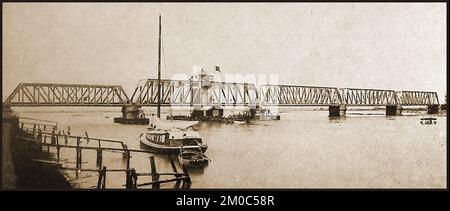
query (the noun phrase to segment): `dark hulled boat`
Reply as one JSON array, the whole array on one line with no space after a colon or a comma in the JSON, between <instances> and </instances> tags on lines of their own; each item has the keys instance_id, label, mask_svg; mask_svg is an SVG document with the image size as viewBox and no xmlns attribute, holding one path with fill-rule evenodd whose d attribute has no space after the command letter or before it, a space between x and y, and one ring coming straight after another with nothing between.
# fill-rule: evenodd
<instances>
[{"instance_id":1,"label":"dark hulled boat","mask_svg":"<svg viewBox=\"0 0 450 211\"><path fill-rule=\"evenodd\" d=\"M178 129L167 130L155 129L150 129L140 134L140 143L142 148L149 150L153 152L167 154L178 154L182 149L187 150L199 150L203 152L207 151L207 145L203 144L200 136L194 131L190 131Z\"/></svg>"}]
</instances>

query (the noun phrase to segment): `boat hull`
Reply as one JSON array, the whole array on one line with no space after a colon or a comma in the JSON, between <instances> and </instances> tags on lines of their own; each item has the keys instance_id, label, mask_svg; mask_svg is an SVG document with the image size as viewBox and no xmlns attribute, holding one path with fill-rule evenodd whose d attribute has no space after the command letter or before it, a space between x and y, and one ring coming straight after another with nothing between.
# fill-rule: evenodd
<instances>
[{"instance_id":1,"label":"boat hull","mask_svg":"<svg viewBox=\"0 0 450 211\"><path fill-rule=\"evenodd\" d=\"M192 160L188 160L181 158L179 158L179 163L180 161L181 165L187 168L202 168L207 166L209 162L209 160L205 159L193 161Z\"/></svg>"},{"instance_id":2,"label":"boat hull","mask_svg":"<svg viewBox=\"0 0 450 211\"><path fill-rule=\"evenodd\" d=\"M144 125L148 125L149 123L149 119L147 118L130 119L126 119L121 117L116 117L118 118L114 118L114 122L116 123L125 124Z\"/></svg>"},{"instance_id":3,"label":"boat hull","mask_svg":"<svg viewBox=\"0 0 450 211\"><path fill-rule=\"evenodd\" d=\"M142 149L148 150L155 153L164 154L178 154L181 152L182 148L181 146L163 146L149 142L150 141L140 139L140 145ZM207 149L207 145L202 145L198 146L183 146L183 149L195 149L193 150L201 149L202 152L205 152Z\"/></svg>"}]
</instances>

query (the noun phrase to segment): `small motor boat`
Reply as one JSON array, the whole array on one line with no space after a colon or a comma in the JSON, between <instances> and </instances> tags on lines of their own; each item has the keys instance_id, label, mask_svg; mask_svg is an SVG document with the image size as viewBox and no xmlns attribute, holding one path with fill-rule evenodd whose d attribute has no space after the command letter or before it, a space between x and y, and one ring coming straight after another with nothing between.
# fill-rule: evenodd
<instances>
[{"instance_id":1,"label":"small motor boat","mask_svg":"<svg viewBox=\"0 0 450 211\"><path fill-rule=\"evenodd\" d=\"M420 121L421 124L429 124L427 125L435 124L437 123L437 119L436 118L432 118L430 117L428 118L421 118Z\"/></svg>"},{"instance_id":2,"label":"small motor boat","mask_svg":"<svg viewBox=\"0 0 450 211\"><path fill-rule=\"evenodd\" d=\"M185 129L175 128L168 130L157 129L152 127L145 131L139 136L140 140L141 147L150 151L163 154L175 154L179 153L182 148L187 149L198 150L202 152L206 151L208 147L207 145L202 143L202 139L199 134L194 131L188 131L189 127Z\"/></svg>"},{"instance_id":3,"label":"small motor boat","mask_svg":"<svg viewBox=\"0 0 450 211\"><path fill-rule=\"evenodd\" d=\"M182 147L179 155L178 156L179 161L181 165L187 168L202 168L208 165L209 161L209 157L208 159L201 150L190 149L186 149Z\"/></svg>"}]
</instances>

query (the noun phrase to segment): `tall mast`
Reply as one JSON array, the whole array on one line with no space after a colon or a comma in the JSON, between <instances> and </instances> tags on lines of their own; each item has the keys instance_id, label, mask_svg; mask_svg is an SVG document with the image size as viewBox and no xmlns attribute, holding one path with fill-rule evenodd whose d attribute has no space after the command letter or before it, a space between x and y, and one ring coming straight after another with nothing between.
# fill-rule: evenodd
<instances>
[{"instance_id":1,"label":"tall mast","mask_svg":"<svg viewBox=\"0 0 450 211\"><path fill-rule=\"evenodd\" d=\"M160 114L161 100L161 14L159 17L159 41L158 48L159 46L158 53L158 93L157 91L158 95L157 112L157 117L160 118Z\"/></svg>"}]
</instances>

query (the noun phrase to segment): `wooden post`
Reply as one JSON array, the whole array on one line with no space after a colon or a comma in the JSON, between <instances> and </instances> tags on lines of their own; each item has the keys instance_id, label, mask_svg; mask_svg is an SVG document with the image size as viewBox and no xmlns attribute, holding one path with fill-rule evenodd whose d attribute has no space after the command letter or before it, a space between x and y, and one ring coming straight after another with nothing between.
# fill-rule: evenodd
<instances>
[{"instance_id":1,"label":"wooden post","mask_svg":"<svg viewBox=\"0 0 450 211\"><path fill-rule=\"evenodd\" d=\"M99 148L97 150L97 157L96 164L99 169L103 168L102 167L102 150L103 149Z\"/></svg>"},{"instance_id":2,"label":"wooden post","mask_svg":"<svg viewBox=\"0 0 450 211\"><path fill-rule=\"evenodd\" d=\"M182 188L189 189L191 185L191 180L187 169L184 166L182 167L184 175L188 178L184 179L183 183Z\"/></svg>"},{"instance_id":3,"label":"wooden post","mask_svg":"<svg viewBox=\"0 0 450 211\"><path fill-rule=\"evenodd\" d=\"M103 167L103 178L102 189L105 189L106 187L106 173L107 175L106 167Z\"/></svg>"},{"instance_id":4,"label":"wooden post","mask_svg":"<svg viewBox=\"0 0 450 211\"><path fill-rule=\"evenodd\" d=\"M130 169L130 156L131 158L130 154L130 150L127 149L126 152L126 159L127 157L126 168L127 170Z\"/></svg>"},{"instance_id":5,"label":"wooden post","mask_svg":"<svg viewBox=\"0 0 450 211\"><path fill-rule=\"evenodd\" d=\"M52 145L56 144L56 136L54 128L52 131L51 142Z\"/></svg>"},{"instance_id":6,"label":"wooden post","mask_svg":"<svg viewBox=\"0 0 450 211\"><path fill-rule=\"evenodd\" d=\"M102 167L102 155L101 142L102 141L98 140L97 158L97 159L96 163L98 168L101 169Z\"/></svg>"},{"instance_id":7,"label":"wooden post","mask_svg":"<svg viewBox=\"0 0 450 211\"><path fill-rule=\"evenodd\" d=\"M131 174L131 170L127 169L126 172L126 190L132 190L133 184Z\"/></svg>"},{"instance_id":8,"label":"wooden post","mask_svg":"<svg viewBox=\"0 0 450 211\"><path fill-rule=\"evenodd\" d=\"M50 149L50 145L47 145L47 150L46 150L48 154L50 150L48 149ZM46 136L45 135L45 137L46 137ZM50 143L51 145L51 142Z\"/></svg>"},{"instance_id":9,"label":"wooden post","mask_svg":"<svg viewBox=\"0 0 450 211\"><path fill-rule=\"evenodd\" d=\"M177 169L174 162L172 155L169 155L169 159L173 170L175 172L173 173L178 173ZM177 180L175 184L175 189L179 189L180 187L180 182L182 181L178 180ZM179 175L175 175L175 177L179 178L180 177Z\"/></svg>"},{"instance_id":10,"label":"wooden post","mask_svg":"<svg viewBox=\"0 0 450 211\"><path fill-rule=\"evenodd\" d=\"M99 171L99 175L97 187L98 190L103 189L107 188L106 187L106 167L103 167L103 169Z\"/></svg>"},{"instance_id":11,"label":"wooden post","mask_svg":"<svg viewBox=\"0 0 450 211\"><path fill-rule=\"evenodd\" d=\"M103 170L100 170L98 173L98 177L97 190L100 190L101 188L102 181L103 177Z\"/></svg>"},{"instance_id":12,"label":"wooden post","mask_svg":"<svg viewBox=\"0 0 450 211\"><path fill-rule=\"evenodd\" d=\"M56 138L56 143L57 147L56 145L57 153L57 161L59 164L60 160L60 148L58 136ZM60 136L60 131L59 134Z\"/></svg>"},{"instance_id":13,"label":"wooden post","mask_svg":"<svg viewBox=\"0 0 450 211\"><path fill-rule=\"evenodd\" d=\"M89 143L89 139L88 134L85 130L85 132L87 143L88 144Z\"/></svg>"},{"instance_id":14,"label":"wooden post","mask_svg":"<svg viewBox=\"0 0 450 211\"><path fill-rule=\"evenodd\" d=\"M127 159L127 152L128 148L126 144L122 144L123 149L124 151L122 155L122 157L124 160Z\"/></svg>"},{"instance_id":15,"label":"wooden post","mask_svg":"<svg viewBox=\"0 0 450 211\"><path fill-rule=\"evenodd\" d=\"M42 133L41 129L38 130L37 139L40 144L42 143Z\"/></svg>"},{"instance_id":16,"label":"wooden post","mask_svg":"<svg viewBox=\"0 0 450 211\"><path fill-rule=\"evenodd\" d=\"M79 148L80 146L80 141L81 137L77 137L77 141L76 154L76 176L78 179L78 172L81 168L81 149Z\"/></svg>"},{"instance_id":17,"label":"wooden post","mask_svg":"<svg viewBox=\"0 0 450 211\"><path fill-rule=\"evenodd\" d=\"M34 124L33 127L33 140L35 138L36 124Z\"/></svg>"},{"instance_id":18,"label":"wooden post","mask_svg":"<svg viewBox=\"0 0 450 211\"><path fill-rule=\"evenodd\" d=\"M150 156L151 173L152 177L152 182L157 182L159 179L159 175L157 175L155 162L154 157L155 156ZM160 188L160 184L158 183L153 183L152 185L152 189L158 189Z\"/></svg>"},{"instance_id":19,"label":"wooden post","mask_svg":"<svg viewBox=\"0 0 450 211\"><path fill-rule=\"evenodd\" d=\"M126 190L136 190L137 188L137 175L135 169L133 168L134 169L127 170L126 173Z\"/></svg>"},{"instance_id":20,"label":"wooden post","mask_svg":"<svg viewBox=\"0 0 450 211\"><path fill-rule=\"evenodd\" d=\"M68 140L67 136L64 130L63 129L64 143L67 147Z\"/></svg>"},{"instance_id":21,"label":"wooden post","mask_svg":"<svg viewBox=\"0 0 450 211\"><path fill-rule=\"evenodd\" d=\"M132 189L135 190L137 189L137 179L138 179L135 169L133 169L135 168L131 169L131 176L133 180Z\"/></svg>"}]
</instances>

